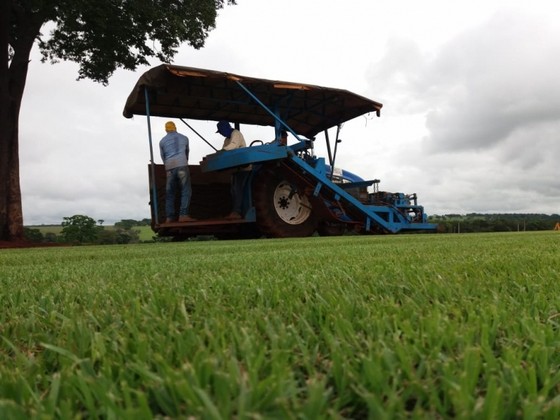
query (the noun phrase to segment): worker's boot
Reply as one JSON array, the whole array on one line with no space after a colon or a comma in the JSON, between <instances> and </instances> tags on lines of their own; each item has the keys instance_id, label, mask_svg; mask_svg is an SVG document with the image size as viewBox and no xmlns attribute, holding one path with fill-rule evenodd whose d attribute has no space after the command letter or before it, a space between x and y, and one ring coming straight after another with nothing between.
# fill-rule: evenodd
<instances>
[{"instance_id":1,"label":"worker's boot","mask_svg":"<svg viewBox=\"0 0 560 420\"><path fill-rule=\"evenodd\" d=\"M181 215L178 220L180 223L193 222L197 221L197 219L193 218L188 215Z\"/></svg>"},{"instance_id":2,"label":"worker's boot","mask_svg":"<svg viewBox=\"0 0 560 420\"><path fill-rule=\"evenodd\" d=\"M225 217L225 219L230 220L237 220L242 219L242 217L239 213L235 212L231 212L230 214Z\"/></svg>"}]
</instances>

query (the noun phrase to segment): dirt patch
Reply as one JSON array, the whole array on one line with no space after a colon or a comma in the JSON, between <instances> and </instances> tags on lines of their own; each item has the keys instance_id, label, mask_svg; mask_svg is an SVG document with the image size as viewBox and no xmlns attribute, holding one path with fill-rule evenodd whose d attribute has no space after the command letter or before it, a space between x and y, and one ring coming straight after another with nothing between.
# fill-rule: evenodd
<instances>
[{"instance_id":1,"label":"dirt patch","mask_svg":"<svg viewBox=\"0 0 560 420\"><path fill-rule=\"evenodd\" d=\"M13 248L28 248L49 247L53 247L68 246L67 244L53 243L36 243L28 241L22 240L17 241L0 241L0 249Z\"/></svg>"}]
</instances>

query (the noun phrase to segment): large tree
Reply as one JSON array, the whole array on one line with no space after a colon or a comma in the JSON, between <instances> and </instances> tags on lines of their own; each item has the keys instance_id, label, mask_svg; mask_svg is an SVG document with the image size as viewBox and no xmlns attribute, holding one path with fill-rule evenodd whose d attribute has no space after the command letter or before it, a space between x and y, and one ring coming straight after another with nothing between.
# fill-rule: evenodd
<instances>
[{"instance_id":1,"label":"large tree","mask_svg":"<svg viewBox=\"0 0 560 420\"><path fill-rule=\"evenodd\" d=\"M75 215L70 217L64 217L61 225L62 229L61 235L65 242L75 244L92 243L96 240L103 228L97 225L94 219L85 215Z\"/></svg>"},{"instance_id":2,"label":"large tree","mask_svg":"<svg viewBox=\"0 0 560 420\"><path fill-rule=\"evenodd\" d=\"M196 48L202 47L210 30L214 28L218 9L226 4L236 4L235 0L0 0L0 47L4 51L0 56L0 240L17 240L23 238L23 220L19 174L19 115L28 69L29 58L33 45L37 42L45 61L69 60L79 63L78 78L88 78L107 85L109 78L118 67L133 70L139 65L148 64L148 58L155 57L164 62L170 62L179 46L185 42ZM52 30L44 36L41 31L47 23Z\"/></svg>"}]
</instances>

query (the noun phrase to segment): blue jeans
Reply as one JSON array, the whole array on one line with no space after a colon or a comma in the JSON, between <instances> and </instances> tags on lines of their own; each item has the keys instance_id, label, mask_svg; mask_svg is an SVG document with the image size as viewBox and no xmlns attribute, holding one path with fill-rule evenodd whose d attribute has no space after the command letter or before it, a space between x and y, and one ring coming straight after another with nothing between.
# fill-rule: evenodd
<instances>
[{"instance_id":1,"label":"blue jeans","mask_svg":"<svg viewBox=\"0 0 560 420\"><path fill-rule=\"evenodd\" d=\"M177 189L180 188L181 199L180 208L180 216L188 215L188 210L192 194L192 190L189 170L188 165L167 170L166 195L166 218L175 219L175 198Z\"/></svg>"},{"instance_id":2,"label":"blue jeans","mask_svg":"<svg viewBox=\"0 0 560 420\"><path fill-rule=\"evenodd\" d=\"M232 211L237 213L243 215L247 209L246 196L246 187L248 183L249 175L252 173L249 171L238 171L232 175L231 187L232 201Z\"/></svg>"}]
</instances>

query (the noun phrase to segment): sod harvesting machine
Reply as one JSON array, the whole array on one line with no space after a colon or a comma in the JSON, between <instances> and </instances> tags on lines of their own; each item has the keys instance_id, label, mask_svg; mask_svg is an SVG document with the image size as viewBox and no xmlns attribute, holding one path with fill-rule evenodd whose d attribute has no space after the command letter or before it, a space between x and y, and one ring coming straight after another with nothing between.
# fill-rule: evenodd
<instances>
[{"instance_id":1,"label":"sod harvesting machine","mask_svg":"<svg viewBox=\"0 0 560 420\"><path fill-rule=\"evenodd\" d=\"M423 207L418 205L416 194L379 191L379 179L366 180L348 171L336 169L335 165L340 129L343 123L364 114L375 113L379 116L382 104L344 90L297 83L259 79L223 72L164 64L149 70L140 77L127 100L123 114L127 118L144 114L147 118L151 161L149 165L150 202L152 227L160 236L170 236L179 239L200 235L213 235L219 238L278 237L301 237L313 235L341 235L348 231L360 233L392 233L416 231L434 232L437 225L428 223ZM248 147L227 151L217 151L204 157L199 165L189 165L193 192L189 212L197 221L188 223L166 222L165 207L165 193L166 173L162 164L154 163L150 117L154 116L180 120L204 141L202 137L186 120L229 121L238 129L242 124L274 127L275 140L268 142L246 139ZM232 220L225 217L231 210L230 182L233 173L251 169L244 195L244 206L242 219ZM314 154L314 143L319 133L324 133L328 161ZM296 140L295 144L285 146L281 140L281 132L290 133ZM330 140L329 129L337 130L335 138Z\"/></svg>"}]
</instances>

